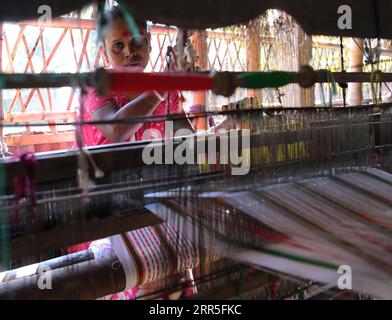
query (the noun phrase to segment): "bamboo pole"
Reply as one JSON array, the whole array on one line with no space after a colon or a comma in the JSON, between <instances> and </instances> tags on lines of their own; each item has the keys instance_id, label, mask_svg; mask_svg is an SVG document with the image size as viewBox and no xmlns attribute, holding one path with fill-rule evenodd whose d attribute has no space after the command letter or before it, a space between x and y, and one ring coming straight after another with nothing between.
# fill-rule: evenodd
<instances>
[{"instance_id":1,"label":"bamboo pole","mask_svg":"<svg viewBox=\"0 0 392 320\"><path fill-rule=\"evenodd\" d=\"M207 35L206 31L197 31L192 37L194 47L197 54L198 58L197 64L199 68L203 70L207 69L208 65L207 39ZM206 92L194 92L192 96L193 104L197 104L205 107L201 110L199 112L205 112L205 108L207 100L206 97ZM198 131L207 129L207 120L204 116L197 119L196 127Z\"/></svg>"},{"instance_id":2,"label":"bamboo pole","mask_svg":"<svg viewBox=\"0 0 392 320\"><path fill-rule=\"evenodd\" d=\"M260 71L261 67L261 59L260 44L261 44L259 32L260 28L260 19L255 19L250 22L247 27L246 49L247 55L247 71ZM256 97L258 101L262 102L261 90L248 89L248 97Z\"/></svg>"},{"instance_id":3,"label":"bamboo pole","mask_svg":"<svg viewBox=\"0 0 392 320\"><path fill-rule=\"evenodd\" d=\"M297 66L298 70L305 65L309 65L312 59L312 36L308 35L300 28L297 32L298 50ZM298 106L305 107L314 106L315 100L314 88L298 88L299 92L297 104Z\"/></svg>"},{"instance_id":4,"label":"bamboo pole","mask_svg":"<svg viewBox=\"0 0 392 320\"><path fill-rule=\"evenodd\" d=\"M349 60L349 65L348 72L362 72L363 68L363 50L362 52L363 44L363 40L358 38L353 38L350 43ZM362 104L363 97L362 88L362 83L348 83L348 90L347 99L349 105L358 105Z\"/></svg>"}]
</instances>

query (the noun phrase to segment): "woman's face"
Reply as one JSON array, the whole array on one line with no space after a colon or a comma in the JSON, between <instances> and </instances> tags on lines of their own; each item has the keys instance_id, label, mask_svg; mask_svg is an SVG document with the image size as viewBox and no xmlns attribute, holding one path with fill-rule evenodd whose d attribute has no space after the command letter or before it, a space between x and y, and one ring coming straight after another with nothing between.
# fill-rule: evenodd
<instances>
[{"instance_id":1,"label":"woman's face","mask_svg":"<svg viewBox=\"0 0 392 320\"><path fill-rule=\"evenodd\" d=\"M105 39L106 52L110 63L113 67L128 67L140 71L145 69L149 61L150 43L150 34L146 32L143 28L139 27L141 38L137 38L131 33L125 20L118 18L113 21L107 32Z\"/></svg>"}]
</instances>

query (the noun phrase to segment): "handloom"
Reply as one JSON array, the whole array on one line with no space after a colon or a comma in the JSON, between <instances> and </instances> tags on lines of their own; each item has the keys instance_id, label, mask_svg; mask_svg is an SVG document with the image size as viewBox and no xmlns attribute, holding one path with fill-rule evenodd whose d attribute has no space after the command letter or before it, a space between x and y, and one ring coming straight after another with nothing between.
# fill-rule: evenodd
<instances>
[{"instance_id":1,"label":"handloom","mask_svg":"<svg viewBox=\"0 0 392 320\"><path fill-rule=\"evenodd\" d=\"M0 299L97 299L127 289L139 287L138 298L148 299L176 293L185 288L193 288L194 298L283 298L311 296L313 289L320 290L338 282L340 266L349 266L353 272L353 290L381 298L392 298L392 222L391 174L392 118L390 103L344 107L317 107L265 108L252 98L227 104L218 112L201 112L190 117L225 116L230 130L169 138L163 140L116 144L77 150L24 155L0 161L0 251L4 272L0 273ZM379 82L391 80L390 73L339 73L305 67L297 72L216 72L144 74L100 70L83 74L0 74L1 88L69 86L85 88L94 87L98 92L144 90L211 90L218 95L229 96L238 88L274 88L293 83L308 88L316 83ZM196 19L169 13L158 6L147 16L145 9L147 3L120 1L135 16L184 27L199 28L225 25L248 20L268 6L285 9L299 19L309 31L315 22L296 15L290 1L253 2L257 10L216 15L204 0L198 6L209 15L190 14ZM383 16L376 6L374 18L369 20L365 29L358 28L338 34L389 36ZM68 246L96 239L87 251L60 256ZM126 123L183 119L182 115L131 118ZM37 284L49 268L52 278L52 290L41 290ZM320 21L312 31L334 35L331 25ZM191 1L177 2L177 6L191 6ZM146 164L145 154L158 161ZM193 280L188 282L186 272L193 271ZM181 164L173 160L173 154L184 160ZM364 11L374 6L365 0ZM297 1L306 7L311 2ZM88 123L74 122L77 127ZM228 18L218 22L217 16Z\"/></svg>"},{"instance_id":2,"label":"handloom","mask_svg":"<svg viewBox=\"0 0 392 320\"><path fill-rule=\"evenodd\" d=\"M254 114L234 112L230 121L249 125L253 131L248 134L250 145L241 151L242 159L249 162L251 172L242 176L232 175L232 169L239 166L231 163L198 163L186 165L166 164L143 165L142 153L149 142L135 143L92 148L88 151L96 166L106 174L103 178L96 178L90 165L92 185L84 195L77 184L77 152L55 152L37 156L34 168L35 195L29 194L15 204L15 196L2 196L3 210L8 216L10 259L16 260L30 255L30 263L39 261L42 254L74 244L117 234L112 238L126 275L121 284L107 286L107 294L125 284L127 288L163 279L191 268L202 268L224 257L325 283L336 281L338 265L351 265L357 275L354 289L390 298L388 282L390 278L391 222L390 174L370 167L384 168L389 165L391 138L391 115L387 108L329 108L264 110L254 109ZM22 161L13 160L3 164L7 179L6 188L11 189L12 182L17 175L28 176L28 166ZM195 150L204 150L203 154L194 154L195 158L206 157L211 138L202 140L193 141ZM155 146L162 146L163 154L168 143L173 143L174 150L185 145L189 136L172 141L154 142ZM4 295L12 293L12 282L5 273L1 287ZM224 137L214 137L217 157L223 154ZM111 259L98 252L94 263ZM168 224L128 231L163 221ZM66 272L79 264L71 263L58 271ZM68 169L54 172L50 168L60 166ZM34 239L29 247L23 247L27 239ZM58 236L52 241L46 241L54 232Z\"/></svg>"}]
</instances>

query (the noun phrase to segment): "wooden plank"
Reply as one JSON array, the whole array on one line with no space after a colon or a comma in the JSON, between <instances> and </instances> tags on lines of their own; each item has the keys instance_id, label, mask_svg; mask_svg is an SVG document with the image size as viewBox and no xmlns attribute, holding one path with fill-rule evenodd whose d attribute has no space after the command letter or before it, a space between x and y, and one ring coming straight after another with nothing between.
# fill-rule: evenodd
<instances>
[{"instance_id":1,"label":"wooden plank","mask_svg":"<svg viewBox=\"0 0 392 320\"><path fill-rule=\"evenodd\" d=\"M5 121L13 123L22 122L31 122L48 121L65 120L69 120L74 121L76 118L76 111L50 111L48 112L28 112L9 114L5 115Z\"/></svg>"},{"instance_id":2,"label":"wooden plank","mask_svg":"<svg viewBox=\"0 0 392 320\"><path fill-rule=\"evenodd\" d=\"M84 29L91 30L95 29L95 20L93 19L87 19L69 18L63 17L65 18L58 18L52 19L51 23L49 24L44 21L40 22L39 20L26 20L18 22L19 25L24 26L35 26L49 28L47 27L54 28L62 28L66 29L70 28L75 29Z\"/></svg>"}]
</instances>

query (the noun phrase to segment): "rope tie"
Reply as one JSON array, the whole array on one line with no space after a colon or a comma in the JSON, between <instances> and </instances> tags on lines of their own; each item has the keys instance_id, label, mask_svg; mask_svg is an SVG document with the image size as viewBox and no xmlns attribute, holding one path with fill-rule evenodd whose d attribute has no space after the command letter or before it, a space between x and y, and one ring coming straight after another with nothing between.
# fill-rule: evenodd
<instances>
[{"instance_id":1,"label":"rope tie","mask_svg":"<svg viewBox=\"0 0 392 320\"><path fill-rule=\"evenodd\" d=\"M329 92L329 107L332 108L333 108L333 97L337 95L337 85L336 80L334 75L331 71L327 71L327 77Z\"/></svg>"},{"instance_id":2,"label":"rope tie","mask_svg":"<svg viewBox=\"0 0 392 320\"><path fill-rule=\"evenodd\" d=\"M371 82L372 96L373 102L377 105L382 103L382 81L381 83L382 75L382 71L377 69L376 69L371 72Z\"/></svg>"},{"instance_id":3,"label":"rope tie","mask_svg":"<svg viewBox=\"0 0 392 320\"><path fill-rule=\"evenodd\" d=\"M324 88L323 83L320 83L319 85L321 102L322 106L326 107L333 108L333 97L337 95L337 85L336 80L333 73L329 70L325 70L326 74L328 93L328 104L327 104L325 96Z\"/></svg>"}]
</instances>

